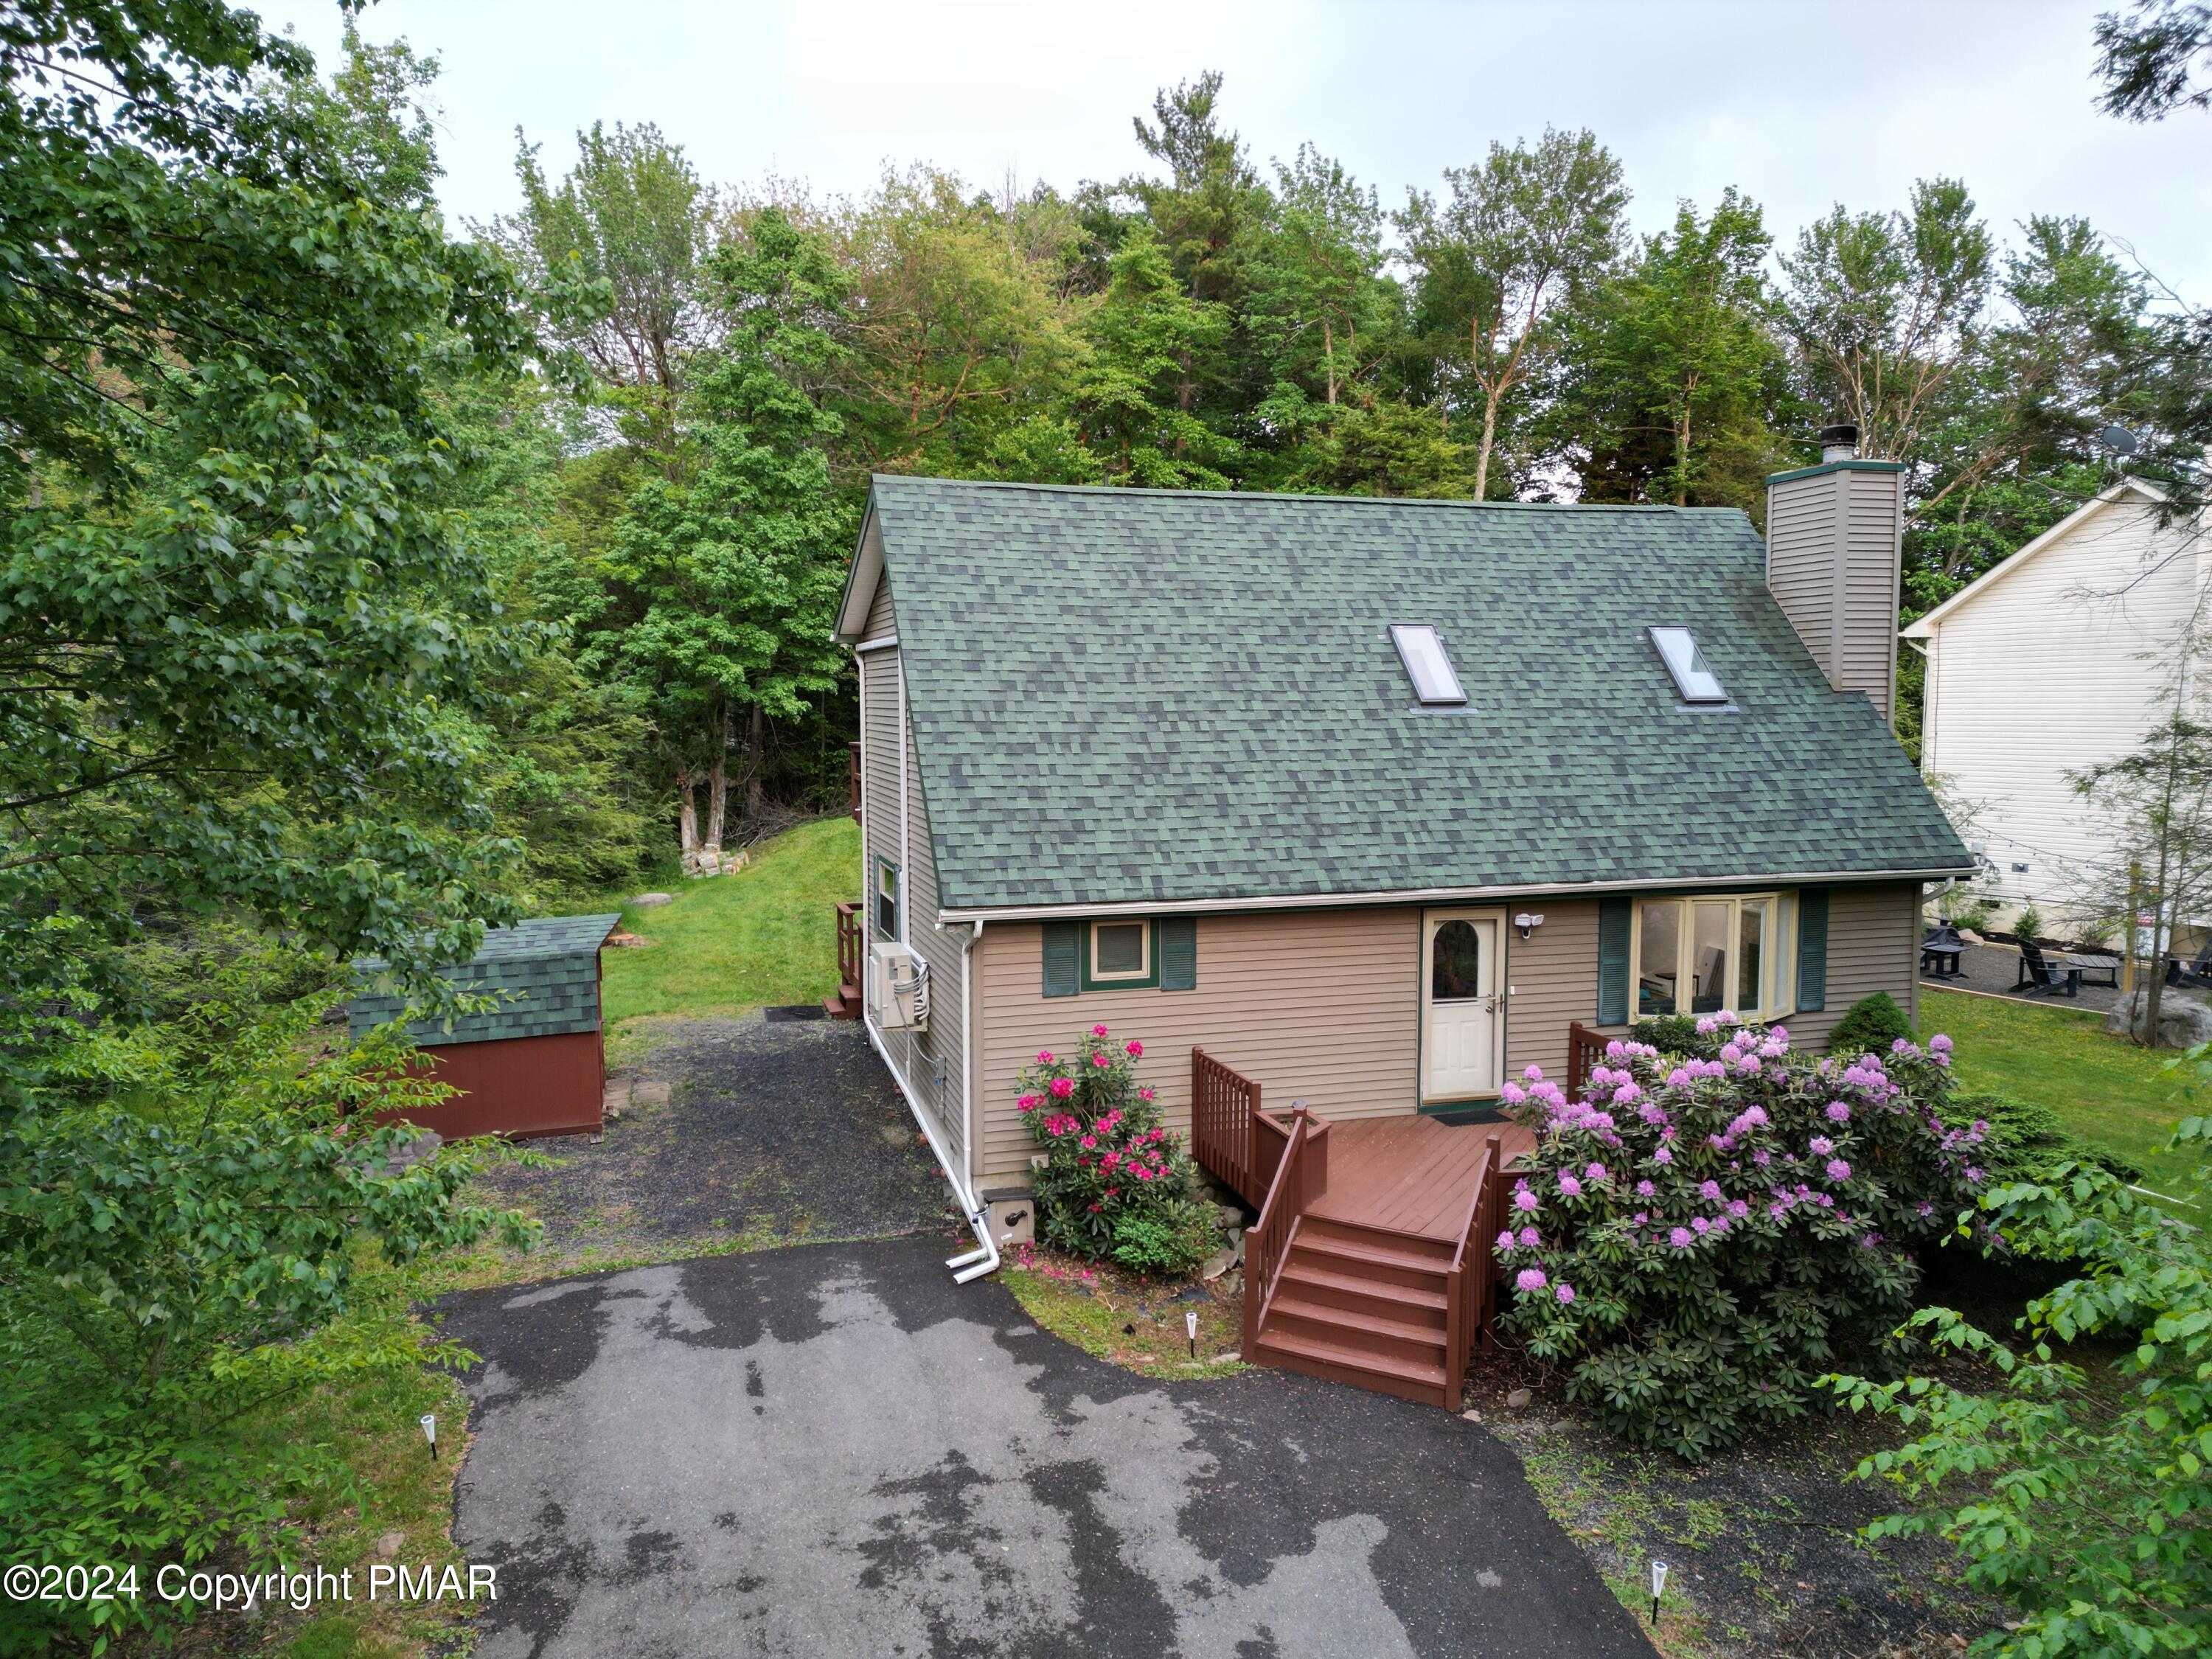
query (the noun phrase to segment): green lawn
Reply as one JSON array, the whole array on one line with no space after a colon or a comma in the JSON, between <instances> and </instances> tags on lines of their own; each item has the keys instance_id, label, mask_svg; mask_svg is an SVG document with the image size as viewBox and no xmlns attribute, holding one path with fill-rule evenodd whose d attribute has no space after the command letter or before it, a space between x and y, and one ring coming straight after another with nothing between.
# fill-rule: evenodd
<instances>
[{"instance_id":1,"label":"green lawn","mask_svg":"<svg viewBox=\"0 0 2212 1659\"><path fill-rule=\"evenodd\" d=\"M651 942L647 947L610 950L603 956L605 1017L611 1027L642 1016L726 1015L761 1006L817 1002L836 988L836 951L833 903L860 896L860 872L858 826L848 817L803 825L763 844L747 866L733 876L677 881L672 904L643 909L623 907L623 926Z\"/></svg>"},{"instance_id":2,"label":"green lawn","mask_svg":"<svg viewBox=\"0 0 2212 1659\"><path fill-rule=\"evenodd\" d=\"M2180 1097L2180 1074L2165 1069L2171 1053L2147 1051L2104 1031L2101 1018L2091 1014L1923 988L1920 1027L1924 1036L1946 1031L1956 1043L1954 1065L1961 1085L1968 1091L2003 1094L2049 1106L2073 1134L2124 1152L2145 1166L2148 1186L2170 1194L2193 1162L2188 1155L2159 1152L2178 1119L2192 1108Z\"/></svg>"}]
</instances>

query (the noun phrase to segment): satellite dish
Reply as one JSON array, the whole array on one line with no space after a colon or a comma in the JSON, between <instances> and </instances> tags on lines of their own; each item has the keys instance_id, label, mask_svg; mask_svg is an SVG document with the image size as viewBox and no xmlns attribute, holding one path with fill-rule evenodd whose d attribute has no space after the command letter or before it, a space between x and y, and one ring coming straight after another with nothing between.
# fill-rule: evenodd
<instances>
[{"instance_id":1,"label":"satellite dish","mask_svg":"<svg viewBox=\"0 0 2212 1659\"><path fill-rule=\"evenodd\" d=\"M2138 450L2138 441L2136 435L2126 428L2116 424L2108 426L2097 433L2097 441L2105 447L2117 455L2124 456L2133 455Z\"/></svg>"}]
</instances>

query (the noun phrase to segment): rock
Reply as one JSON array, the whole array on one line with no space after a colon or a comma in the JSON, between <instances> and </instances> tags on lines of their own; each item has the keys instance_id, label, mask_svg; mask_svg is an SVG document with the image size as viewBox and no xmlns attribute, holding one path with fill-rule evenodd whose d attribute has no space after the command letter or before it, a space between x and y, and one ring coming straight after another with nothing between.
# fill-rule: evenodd
<instances>
[{"instance_id":1,"label":"rock","mask_svg":"<svg viewBox=\"0 0 2212 1659\"><path fill-rule=\"evenodd\" d=\"M1482 1420L1482 1414L1479 1409L1470 1409L1462 1413L1462 1417L1468 1421L1480 1424Z\"/></svg>"},{"instance_id":2,"label":"rock","mask_svg":"<svg viewBox=\"0 0 2212 1659\"><path fill-rule=\"evenodd\" d=\"M1970 945L1984 945L1988 942L1972 928L1960 928L1959 936L1963 942Z\"/></svg>"},{"instance_id":3,"label":"rock","mask_svg":"<svg viewBox=\"0 0 2212 1659\"><path fill-rule=\"evenodd\" d=\"M377 1554L383 1559L389 1560L396 1557L404 1540L404 1534L395 1530L381 1535L378 1540L376 1547Z\"/></svg>"},{"instance_id":4,"label":"rock","mask_svg":"<svg viewBox=\"0 0 2212 1659\"><path fill-rule=\"evenodd\" d=\"M2212 1041L2212 1006L2170 987L2163 988L2159 1013L2157 1047L2185 1048ZM2106 1019L2106 1030L2112 1034L2129 1036L2141 1041L2146 1030L2148 987L2141 987L2113 1008Z\"/></svg>"},{"instance_id":5,"label":"rock","mask_svg":"<svg viewBox=\"0 0 2212 1659\"><path fill-rule=\"evenodd\" d=\"M672 903L672 895L665 892L648 892L632 896L624 902L632 908L646 908Z\"/></svg>"},{"instance_id":6,"label":"rock","mask_svg":"<svg viewBox=\"0 0 2212 1659\"><path fill-rule=\"evenodd\" d=\"M1241 1350L1230 1350L1215 1354L1208 1363L1218 1364L1242 1363Z\"/></svg>"},{"instance_id":7,"label":"rock","mask_svg":"<svg viewBox=\"0 0 2212 1659\"><path fill-rule=\"evenodd\" d=\"M1228 1249L1218 1250L1200 1267L1200 1277L1207 1282L1217 1280L1238 1264L1237 1253Z\"/></svg>"},{"instance_id":8,"label":"rock","mask_svg":"<svg viewBox=\"0 0 2212 1659\"><path fill-rule=\"evenodd\" d=\"M1244 1212L1240 1205L1224 1203L1218 1206L1218 1214L1223 1226L1232 1231L1242 1228L1244 1218Z\"/></svg>"},{"instance_id":9,"label":"rock","mask_svg":"<svg viewBox=\"0 0 2212 1659\"><path fill-rule=\"evenodd\" d=\"M1528 1407L1533 1401L1533 1391L1526 1387L1510 1391L1506 1398L1506 1404L1509 1408L1518 1410Z\"/></svg>"},{"instance_id":10,"label":"rock","mask_svg":"<svg viewBox=\"0 0 2212 1659\"><path fill-rule=\"evenodd\" d=\"M1242 1266L1245 1259L1245 1241L1241 1234L1232 1241L1231 1248L1235 1264Z\"/></svg>"}]
</instances>

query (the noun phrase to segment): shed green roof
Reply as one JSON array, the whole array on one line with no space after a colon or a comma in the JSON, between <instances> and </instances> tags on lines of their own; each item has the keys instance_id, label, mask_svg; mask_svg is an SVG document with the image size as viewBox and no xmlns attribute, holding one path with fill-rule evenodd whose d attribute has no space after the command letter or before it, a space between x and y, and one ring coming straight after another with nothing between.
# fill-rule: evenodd
<instances>
[{"instance_id":1,"label":"shed green roof","mask_svg":"<svg viewBox=\"0 0 2212 1659\"><path fill-rule=\"evenodd\" d=\"M1660 507L1549 506L1016 485L878 476L870 499L896 615L912 732L945 908L975 910L1612 883L1686 884L1790 875L1879 876L1972 867L1972 860L1866 697L1831 690L1765 586L1763 544L1741 511ZM1465 707L1420 707L1389 636L1391 623L1434 624L1468 694ZM1645 631L1663 623L1690 626L1732 701L1724 708L1685 706Z\"/></svg>"},{"instance_id":2,"label":"shed green roof","mask_svg":"<svg viewBox=\"0 0 2212 1659\"><path fill-rule=\"evenodd\" d=\"M410 1024L411 1040L425 1046L556 1035L598 1030L600 1021L598 951L620 921L618 913L531 919L510 927L487 929L479 951L467 963L441 969L441 975L468 994L503 996L500 1006L487 1012L456 1016L451 1022L424 1020ZM355 965L357 989L348 1008L349 1032L356 1037L403 1012L404 1000L380 985L386 964L380 958L365 958Z\"/></svg>"}]
</instances>

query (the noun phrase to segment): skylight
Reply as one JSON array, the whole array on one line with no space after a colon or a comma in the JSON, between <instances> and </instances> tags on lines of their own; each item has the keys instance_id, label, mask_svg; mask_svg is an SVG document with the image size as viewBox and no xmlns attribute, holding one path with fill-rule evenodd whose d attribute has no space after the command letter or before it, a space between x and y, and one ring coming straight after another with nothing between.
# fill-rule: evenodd
<instances>
[{"instance_id":1,"label":"skylight","mask_svg":"<svg viewBox=\"0 0 2212 1659\"><path fill-rule=\"evenodd\" d=\"M1648 631L1684 701L1695 704L1725 703L1729 696L1703 656L1692 630L1680 626L1652 626Z\"/></svg>"},{"instance_id":2,"label":"skylight","mask_svg":"<svg viewBox=\"0 0 2212 1659\"><path fill-rule=\"evenodd\" d=\"M1463 705L1468 699L1435 627L1427 624L1391 625L1390 635L1422 705Z\"/></svg>"}]
</instances>

